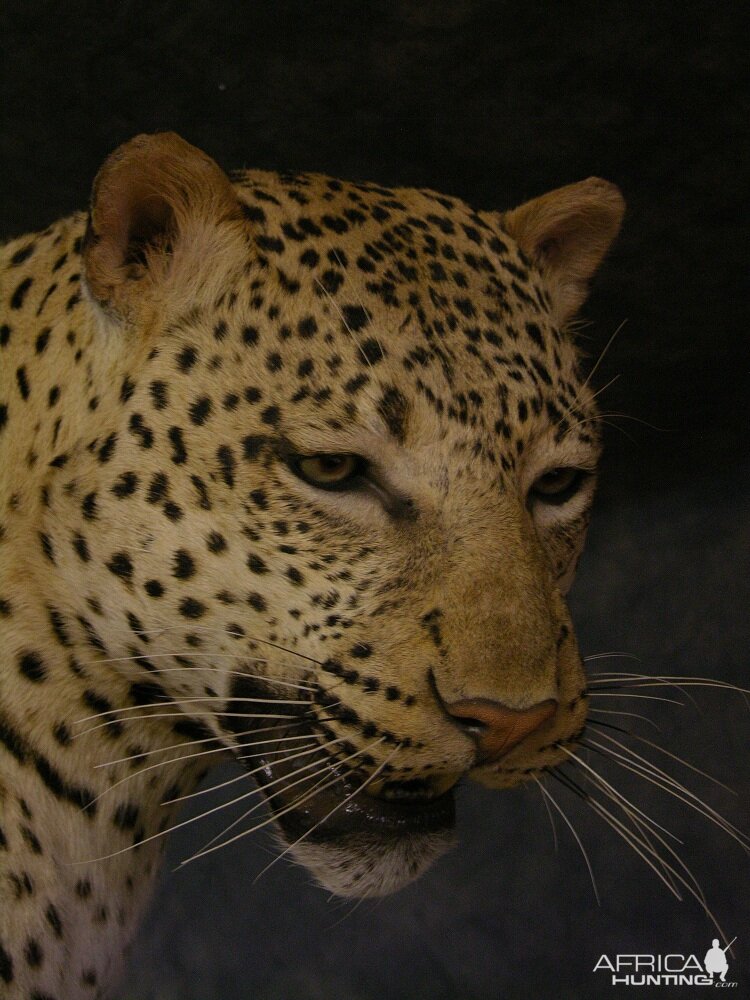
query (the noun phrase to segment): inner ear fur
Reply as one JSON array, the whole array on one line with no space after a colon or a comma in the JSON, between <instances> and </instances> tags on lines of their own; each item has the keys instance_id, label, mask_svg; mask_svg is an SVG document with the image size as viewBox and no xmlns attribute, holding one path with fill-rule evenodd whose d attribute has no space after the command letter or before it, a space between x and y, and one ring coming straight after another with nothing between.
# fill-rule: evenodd
<instances>
[{"instance_id":1,"label":"inner ear fur","mask_svg":"<svg viewBox=\"0 0 750 1000\"><path fill-rule=\"evenodd\" d=\"M501 216L501 223L506 232L513 237L523 251L539 268L547 280L556 320L562 325L574 315L588 294L588 284L619 231L624 213L625 204L621 193L615 185L599 178L593 177L578 183L559 188L525 203Z\"/></svg>"},{"instance_id":2,"label":"inner ear fur","mask_svg":"<svg viewBox=\"0 0 750 1000\"><path fill-rule=\"evenodd\" d=\"M166 279L169 273L192 259L198 266L208 250L211 237L222 223L241 219L241 210L231 182L212 159L173 132L137 136L114 151L103 164L93 183L89 222L83 248L84 269L87 285L92 295L107 311L126 318L132 313L143 289L139 283L145 279L156 285Z\"/></svg>"}]
</instances>

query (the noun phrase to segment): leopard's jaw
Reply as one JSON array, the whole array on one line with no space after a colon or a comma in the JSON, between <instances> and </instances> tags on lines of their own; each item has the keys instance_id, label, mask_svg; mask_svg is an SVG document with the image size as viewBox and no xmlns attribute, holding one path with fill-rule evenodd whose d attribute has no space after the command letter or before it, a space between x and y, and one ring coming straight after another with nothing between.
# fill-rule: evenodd
<instances>
[{"instance_id":1,"label":"leopard's jaw","mask_svg":"<svg viewBox=\"0 0 750 1000\"><path fill-rule=\"evenodd\" d=\"M272 770L278 727L302 725L323 791L298 800L289 780L276 813L286 846L330 889L344 895L376 895L394 890L424 870L452 841L449 785L466 774L503 788L558 762L586 720L585 684L564 593L584 541L599 450L595 403L565 329L619 224L623 206L617 190L596 178L552 193L501 216L431 192L343 182L313 175L240 174L233 185L213 161L173 135L133 139L108 160L95 182L90 220L79 214L6 246L0 259L3 311L0 340L0 981L65 1000L86 988L106 989L145 903L174 805L224 753L255 754ZM335 488L324 478L340 467L358 473ZM444 793L429 802L406 804L417 788Z\"/></svg>"}]
</instances>

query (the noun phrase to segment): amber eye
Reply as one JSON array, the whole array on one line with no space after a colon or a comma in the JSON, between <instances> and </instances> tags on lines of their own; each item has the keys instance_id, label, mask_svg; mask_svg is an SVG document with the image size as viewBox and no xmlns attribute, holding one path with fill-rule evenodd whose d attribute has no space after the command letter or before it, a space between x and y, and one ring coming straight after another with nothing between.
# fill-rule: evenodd
<instances>
[{"instance_id":1,"label":"amber eye","mask_svg":"<svg viewBox=\"0 0 750 1000\"><path fill-rule=\"evenodd\" d=\"M529 494L530 499L549 504L563 504L574 496L591 474L585 470L573 467L561 467L550 470L537 478L532 487Z\"/></svg>"},{"instance_id":2,"label":"amber eye","mask_svg":"<svg viewBox=\"0 0 750 1000\"><path fill-rule=\"evenodd\" d=\"M289 465L293 472L306 482L321 489L340 490L352 488L366 467L366 461L359 456L350 454L319 454L310 456L294 456L289 459Z\"/></svg>"}]
</instances>

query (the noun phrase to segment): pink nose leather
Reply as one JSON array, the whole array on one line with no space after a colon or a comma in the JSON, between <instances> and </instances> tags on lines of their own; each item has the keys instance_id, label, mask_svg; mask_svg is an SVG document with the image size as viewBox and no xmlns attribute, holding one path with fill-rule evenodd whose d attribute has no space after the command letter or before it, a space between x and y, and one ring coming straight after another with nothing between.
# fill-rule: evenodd
<instances>
[{"instance_id":1,"label":"pink nose leather","mask_svg":"<svg viewBox=\"0 0 750 1000\"><path fill-rule=\"evenodd\" d=\"M557 702L550 698L527 709L515 710L488 699L466 699L445 706L448 713L470 731L478 746L480 759L484 762L497 760L551 718L557 706Z\"/></svg>"}]
</instances>

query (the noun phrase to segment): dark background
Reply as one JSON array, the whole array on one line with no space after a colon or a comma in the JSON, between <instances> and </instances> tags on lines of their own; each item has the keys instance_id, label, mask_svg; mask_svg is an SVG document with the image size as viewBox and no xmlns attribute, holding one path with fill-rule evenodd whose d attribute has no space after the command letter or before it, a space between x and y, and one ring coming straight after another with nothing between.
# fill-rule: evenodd
<instances>
[{"instance_id":1,"label":"dark background","mask_svg":"<svg viewBox=\"0 0 750 1000\"><path fill-rule=\"evenodd\" d=\"M86 204L91 179L108 151L137 132L174 128L223 165L302 169L444 190L483 208L505 208L556 186L596 174L620 184L629 205L625 228L585 307L584 347L594 361L622 321L626 321L593 377L597 388L620 376L600 397L611 422L598 509L572 601L584 654L624 650L640 659L594 661L591 667L716 677L748 686L750 539L750 463L748 459L747 176L750 94L746 78L748 20L742 3L609 4L403 0L391 3L274 2L46 3L30 0L5 5L0 31L3 42L0 236L18 235ZM254 886L253 878L272 856L267 837L243 842L164 879L122 989L126 1000L482 998L599 998L612 992L593 967L601 952L706 951L715 932L695 901L673 899L639 858L563 790L558 795L589 852L603 901L598 907L571 831L557 818L558 853L536 788L494 795L468 788L461 797L461 845L418 884L387 900L358 906L328 900L303 871L279 863ZM612 700L606 707L643 712L659 723L661 734L635 719L634 728L730 783L740 797L722 792L665 757L657 760L740 825L748 816L750 711L740 695L691 689L698 705ZM747 857L735 843L681 804L612 768L611 777L639 806L682 836L680 851L700 879L718 921L737 942L728 978L740 982L734 996L750 996L750 882ZM167 854L175 864L209 836L206 820L175 835Z\"/></svg>"}]
</instances>

